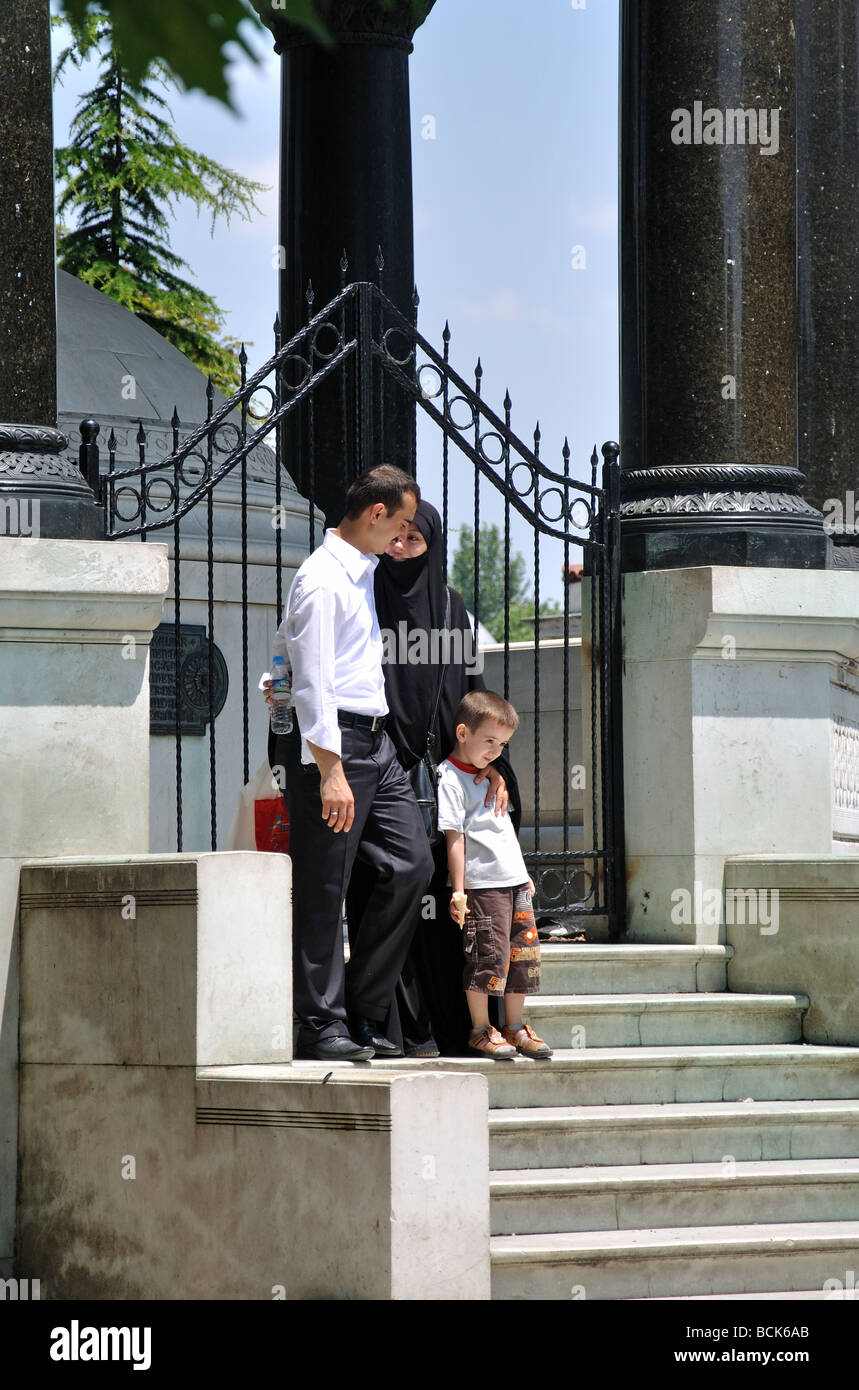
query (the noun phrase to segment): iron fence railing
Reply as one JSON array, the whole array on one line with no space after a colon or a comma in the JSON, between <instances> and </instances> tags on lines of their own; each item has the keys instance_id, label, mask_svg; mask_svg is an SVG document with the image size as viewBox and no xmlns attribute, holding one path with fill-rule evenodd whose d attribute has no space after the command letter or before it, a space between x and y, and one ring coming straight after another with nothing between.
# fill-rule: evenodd
<instances>
[{"instance_id":1,"label":"iron fence railing","mask_svg":"<svg viewBox=\"0 0 859 1390\"><path fill-rule=\"evenodd\" d=\"M445 533L465 516L461 498L468 494L474 553L467 601L477 630L490 602L481 554L481 520L500 514L503 593L494 597L504 696L510 698L513 660L531 662L533 703L532 749L514 746L512 761L532 763L533 805L526 859L538 888L537 908L567 917L607 914L615 933L623 928L625 893L620 685L621 657L618 445L609 442L591 455L587 479L572 475L570 443L563 441L558 468L546 464L539 424L528 444L513 430L510 392L498 411L485 400L479 359L470 384L451 364L449 326L445 323L440 351L417 330L417 292L408 318L370 281L347 284L344 260L339 293L316 313L312 292L307 293L307 323L285 343L275 322L275 351L264 365L248 376L245 349L240 354L241 386L229 400L220 399L209 383L203 423L184 428L174 410L170 454L147 458L147 431L139 425L136 462L119 466L115 433L107 439L107 471L100 475L95 420L82 423L81 466L99 492L109 538L144 540L165 534L172 551L176 848L183 848L183 651L179 640L188 536L181 522L204 515L204 556L208 671L204 659L194 668L208 737L210 845L219 846L215 668L216 657L215 508L229 487L240 512L240 651L230 650L228 664L241 678L241 746L244 781L250 774L250 692L257 679L249 657L249 488L270 492L274 534L268 566L274 565L271 602L283 614L283 500L306 507L308 549L319 542L317 426L324 405L329 450L334 429L342 494L359 471L383 459L390 413L420 411L441 441L437 457L418 443L415 428L405 464L427 489L426 476L435 478ZM589 599L581 619L588 678L582 704L589 712L582 735L584 764L593 771L579 807L572 808L570 768L577 737L571 657L577 643L578 614L571 605L571 548L577 548ZM513 518L532 535L533 653L510 638L515 607ZM562 569L563 605L554 616L557 636L543 634L544 547L552 547ZM286 427L301 444L303 496L297 500L285 470ZM556 666L560 645L561 698L548 729L544 679L549 656ZM559 768L561 791L547 826L543 788ZM248 468L264 444L271 448L269 471Z\"/></svg>"}]
</instances>

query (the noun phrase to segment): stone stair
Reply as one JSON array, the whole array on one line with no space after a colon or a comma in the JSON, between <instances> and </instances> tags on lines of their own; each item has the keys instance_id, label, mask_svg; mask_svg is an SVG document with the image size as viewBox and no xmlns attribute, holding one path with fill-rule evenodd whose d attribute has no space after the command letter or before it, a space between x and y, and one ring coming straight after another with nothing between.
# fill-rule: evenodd
<instances>
[{"instance_id":1,"label":"stone stair","mask_svg":"<svg viewBox=\"0 0 859 1390\"><path fill-rule=\"evenodd\" d=\"M780 1298L837 1296L837 1280L849 1296L859 1259L859 1048L810 1046L801 1042L805 996L726 993L727 946L581 945L543 947L543 992L525 1012L556 1050L551 1062L478 1063L489 1077L493 1298L502 1299Z\"/></svg>"}]
</instances>

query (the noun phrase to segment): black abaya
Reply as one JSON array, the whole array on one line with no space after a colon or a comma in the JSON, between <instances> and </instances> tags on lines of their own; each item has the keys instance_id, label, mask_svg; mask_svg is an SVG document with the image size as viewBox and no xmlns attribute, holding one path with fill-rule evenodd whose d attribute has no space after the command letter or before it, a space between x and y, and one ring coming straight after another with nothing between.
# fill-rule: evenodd
<instances>
[{"instance_id":1,"label":"black abaya","mask_svg":"<svg viewBox=\"0 0 859 1390\"><path fill-rule=\"evenodd\" d=\"M470 1023L462 982L463 964L460 929L450 916L446 848L443 840L434 850L436 870L418 914L415 936L384 1032L411 1051L433 1037L442 1055L464 1055ZM418 505L415 522L427 542L427 551L414 559L399 561L382 555L375 574L374 591L380 629L392 635L387 650L396 657L407 653L409 643L399 640L401 622L406 624L406 633L426 633L429 655L445 653L444 644L434 648L431 634L444 626L443 539L440 514L424 500ZM385 726L407 771L423 753L440 675L439 663L386 660L384 667L386 696L390 712ZM471 627L462 596L450 589L450 629L460 633L461 641L451 643L451 651L465 659L445 664L438 716L438 739L433 750L436 762L441 762L455 746L454 715L466 691L486 688L482 675L474 670ZM350 938L355 939L376 872L358 853L347 894L346 909ZM521 820L521 800L515 775L506 752L492 764L506 782L510 800L509 814L518 833Z\"/></svg>"}]
</instances>

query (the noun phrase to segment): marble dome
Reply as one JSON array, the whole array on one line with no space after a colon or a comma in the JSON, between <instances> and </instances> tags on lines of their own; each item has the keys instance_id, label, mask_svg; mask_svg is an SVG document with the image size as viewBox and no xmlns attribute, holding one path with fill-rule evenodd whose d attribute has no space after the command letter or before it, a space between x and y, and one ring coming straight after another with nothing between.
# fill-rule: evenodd
<instances>
[{"instance_id":1,"label":"marble dome","mask_svg":"<svg viewBox=\"0 0 859 1390\"><path fill-rule=\"evenodd\" d=\"M178 348L114 300L65 271L57 270L58 399L58 427L69 437L69 454L77 461L80 421L88 416L97 419L101 427L98 439L102 472L107 469L107 441L112 427L117 437L117 463L120 467L138 461L137 430L141 421L147 433L147 461L166 456L172 449L171 417L175 406L179 414L181 439L206 419L206 377ZM271 485L274 481L275 454L266 444L257 445L248 457L248 478ZM282 469L282 488L295 492L294 483ZM226 399L216 391L215 406Z\"/></svg>"}]
</instances>

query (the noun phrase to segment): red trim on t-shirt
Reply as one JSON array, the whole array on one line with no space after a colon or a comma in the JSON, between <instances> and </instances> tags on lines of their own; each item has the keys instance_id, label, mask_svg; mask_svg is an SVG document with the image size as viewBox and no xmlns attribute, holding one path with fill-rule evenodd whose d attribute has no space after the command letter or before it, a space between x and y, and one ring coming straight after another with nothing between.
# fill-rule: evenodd
<instances>
[{"instance_id":1,"label":"red trim on t-shirt","mask_svg":"<svg viewBox=\"0 0 859 1390\"><path fill-rule=\"evenodd\" d=\"M454 766L467 773L476 773L481 770L474 765L463 763L451 755L449 755L448 759Z\"/></svg>"}]
</instances>

